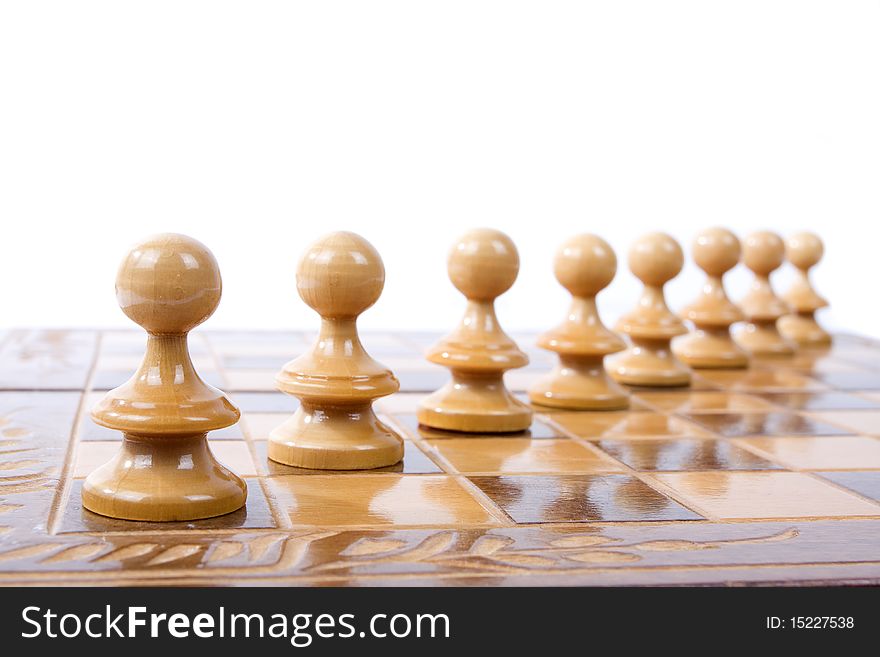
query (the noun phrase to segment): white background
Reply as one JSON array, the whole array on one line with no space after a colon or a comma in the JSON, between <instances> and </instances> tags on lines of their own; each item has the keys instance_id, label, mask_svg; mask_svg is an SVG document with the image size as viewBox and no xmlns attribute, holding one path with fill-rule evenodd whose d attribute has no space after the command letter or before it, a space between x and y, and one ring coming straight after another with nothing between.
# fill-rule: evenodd
<instances>
[{"instance_id":1,"label":"white background","mask_svg":"<svg viewBox=\"0 0 880 657\"><path fill-rule=\"evenodd\" d=\"M642 231L667 230L688 245L697 229L720 223L743 235L754 229L817 230L826 241L826 258L814 274L816 285L833 303L822 319L829 325L880 337L877 276L880 167L880 2L759 0L672 2L435 1L277 2L42 2L0 3L0 282L3 326L132 326L117 308L112 291L116 267L131 242L157 231L187 232L208 244L222 264L225 298L208 327L314 327L316 319L295 293L295 262L308 242L328 230L353 229L370 239L384 256L388 279L383 297L363 318L362 326L380 329L451 328L463 304L445 276L445 250L460 231L482 224L502 228L519 244L522 265L519 282L498 302L502 323L509 329L546 329L562 318L567 296L552 278L552 256L559 243L576 232L596 232L612 242L622 262L617 278L600 300L607 324L635 302L639 285L625 267L626 247ZM678 308L697 293L701 276L691 263L668 287L670 305ZM728 280L732 297L742 296L749 274L739 269ZM775 278L784 287L789 270Z\"/></svg>"}]
</instances>

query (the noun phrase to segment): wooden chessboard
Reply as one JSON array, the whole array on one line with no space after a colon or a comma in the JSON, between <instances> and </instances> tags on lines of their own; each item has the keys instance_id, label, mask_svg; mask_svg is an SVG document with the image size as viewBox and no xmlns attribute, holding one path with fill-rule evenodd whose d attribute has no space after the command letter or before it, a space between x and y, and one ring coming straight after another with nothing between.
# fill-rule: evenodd
<instances>
[{"instance_id":1,"label":"wooden chessboard","mask_svg":"<svg viewBox=\"0 0 880 657\"><path fill-rule=\"evenodd\" d=\"M120 436L91 423L88 410L98 397L130 376L143 353L144 337L139 332L23 331L5 333L0 344L0 584L348 585L637 585L761 583L880 583L880 342L840 334L829 351L758 363L747 371L701 371L690 390L635 390L630 412L539 412L527 435L469 436L419 429L413 415L418 398L444 382L448 373L425 362L420 353L437 335L367 334L362 339L372 355L397 372L403 391L376 404L384 418L407 436L403 464L380 471L345 473L302 471L266 460L267 433L293 411L297 401L273 390L273 376L282 364L308 345L306 334L196 331L190 339L194 361L203 378L227 391L244 413L240 425L212 434L211 445L219 459L248 479L247 509L207 521L162 524L112 520L83 510L79 499L83 478L117 449ZM507 374L508 386L521 393L554 357L532 348L535 336L516 336L533 359L528 368Z\"/></svg>"}]
</instances>

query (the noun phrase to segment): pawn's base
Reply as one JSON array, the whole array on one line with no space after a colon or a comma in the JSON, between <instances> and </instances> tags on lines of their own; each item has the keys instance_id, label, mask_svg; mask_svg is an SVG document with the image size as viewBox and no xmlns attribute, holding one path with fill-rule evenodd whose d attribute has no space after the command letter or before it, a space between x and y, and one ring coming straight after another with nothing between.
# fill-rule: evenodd
<instances>
[{"instance_id":1,"label":"pawn's base","mask_svg":"<svg viewBox=\"0 0 880 657\"><path fill-rule=\"evenodd\" d=\"M268 457L274 461L296 467L323 470L360 470L380 468L394 465L403 459L403 439L378 419L369 404L337 406L326 406L304 402L294 415L270 433L268 443Z\"/></svg>"},{"instance_id":2,"label":"pawn's base","mask_svg":"<svg viewBox=\"0 0 880 657\"><path fill-rule=\"evenodd\" d=\"M627 350L607 359L606 369L612 379L619 383L636 386L681 387L690 385L691 379L690 369L675 358L670 349L670 339L656 340L633 339L633 345Z\"/></svg>"},{"instance_id":3,"label":"pawn's base","mask_svg":"<svg viewBox=\"0 0 880 657\"><path fill-rule=\"evenodd\" d=\"M674 339L672 343L672 349L675 356L689 367L697 369L740 369L748 367L748 355L731 338L728 327L712 329L698 329L691 333Z\"/></svg>"},{"instance_id":4,"label":"pawn's base","mask_svg":"<svg viewBox=\"0 0 880 657\"><path fill-rule=\"evenodd\" d=\"M759 356L789 356L794 354L796 350L796 345L781 334L778 329L775 321L749 322L734 335L735 342L742 348L752 355Z\"/></svg>"},{"instance_id":5,"label":"pawn's base","mask_svg":"<svg viewBox=\"0 0 880 657\"><path fill-rule=\"evenodd\" d=\"M532 412L530 408L513 397L506 388L501 374L481 375L467 374L453 370L451 381L421 402L417 411L417 417L420 424L437 429L475 433L503 433L523 431L529 428L532 422Z\"/></svg>"},{"instance_id":6,"label":"pawn's base","mask_svg":"<svg viewBox=\"0 0 880 657\"><path fill-rule=\"evenodd\" d=\"M812 312L808 313L787 315L778 320L777 326L783 337L802 346L826 346L832 343L832 336L816 322Z\"/></svg>"},{"instance_id":7,"label":"pawn's base","mask_svg":"<svg viewBox=\"0 0 880 657\"><path fill-rule=\"evenodd\" d=\"M141 521L185 521L209 518L233 512L244 506L247 495L247 487L244 481L217 461L211 452L204 434L179 437L146 438L125 434L122 447L112 460L91 473L84 482L82 493L83 506L94 513L119 519Z\"/></svg>"},{"instance_id":8,"label":"pawn's base","mask_svg":"<svg viewBox=\"0 0 880 657\"><path fill-rule=\"evenodd\" d=\"M604 369L602 356L584 357L560 356L560 363L547 375L538 380L529 390L529 398L535 404L556 408L576 410L619 410L629 408L629 393L609 378Z\"/></svg>"}]
</instances>

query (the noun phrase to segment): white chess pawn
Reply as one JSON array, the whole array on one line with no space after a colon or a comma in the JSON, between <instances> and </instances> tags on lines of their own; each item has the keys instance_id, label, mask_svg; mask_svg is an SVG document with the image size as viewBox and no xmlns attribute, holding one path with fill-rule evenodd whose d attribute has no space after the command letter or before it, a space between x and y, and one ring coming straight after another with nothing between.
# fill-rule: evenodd
<instances>
[{"instance_id":1,"label":"white chess pawn","mask_svg":"<svg viewBox=\"0 0 880 657\"><path fill-rule=\"evenodd\" d=\"M750 290L739 304L747 319L747 323L734 334L734 338L738 345L751 354L757 356L788 356L794 353L796 345L782 336L777 328L777 320L792 311L787 303L777 296L771 285L770 278L771 273L780 267L784 260L785 247L783 241L777 234L767 231L760 231L751 234L744 240L743 257L744 264L755 274Z\"/></svg>"},{"instance_id":2,"label":"white chess pawn","mask_svg":"<svg viewBox=\"0 0 880 657\"><path fill-rule=\"evenodd\" d=\"M807 232L803 232L791 236L786 243L786 257L797 268L798 276L789 290L783 295L783 299L796 311L779 319L777 325L783 336L803 346L828 346L832 340L831 335L819 325L815 318L816 311L829 305L827 301L815 291L809 277L809 272L822 258L824 251L823 243L817 235Z\"/></svg>"},{"instance_id":3,"label":"white chess pawn","mask_svg":"<svg viewBox=\"0 0 880 657\"><path fill-rule=\"evenodd\" d=\"M532 413L530 408L513 397L504 385L503 372L525 366L529 358L502 329L495 314L494 300L513 285L519 271L519 255L511 239L499 230L477 229L467 233L454 244L447 261L449 276L454 285L467 299L465 314L455 330L428 350L427 359L450 369L451 381L421 402L417 412L419 423L432 428L467 432L494 433L521 431L531 427Z\"/></svg>"},{"instance_id":4,"label":"white chess pawn","mask_svg":"<svg viewBox=\"0 0 880 657\"><path fill-rule=\"evenodd\" d=\"M341 470L370 469L393 465L403 458L403 442L400 436L377 418L372 408L373 400L396 392L400 386L392 372L369 356L360 342L356 324L359 315L376 303L384 287L385 271L381 256L367 240L351 232L337 232L326 236L311 245L301 259L297 271L297 289L302 299L321 316L320 334L312 348L284 366L276 378L278 390L297 397L301 403L294 415L269 434L268 456L274 461L303 468Z\"/></svg>"},{"instance_id":5,"label":"white chess pawn","mask_svg":"<svg viewBox=\"0 0 880 657\"><path fill-rule=\"evenodd\" d=\"M630 337L632 345L629 349L606 359L606 369L616 382L632 385L673 387L690 385L691 370L678 360L671 351L670 342L672 338L687 333L687 329L679 317L670 311L666 303L663 288L665 284L679 274L683 266L684 258L680 245L670 236L664 233L652 233L642 237L635 242L629 251L628 262L631 272L645 285L636 308L619 319L616 328Z\"/></svg>"},{"instance_id":6,"label":"white chess pawn","mask_svg":"<svg viewBox=\"0 0 880 657\"><path fill-rule=\"evenodd\" d=\"M700 233L695 239L692 250L694 261L707 275L699 297L680 313L683 318L692 322L696 328L691 332L676 338L672 344L674 353L681 361L694 368L745 368L748 364L748 356L731 338L729 326L744 319L743 313L728 297L724 289L723 276L739 262L741 254L740 242L732 232L722 228L711 228Z\"/></svg>"},{"instance_id":7,"label":"white chess pawn","mask_svg":"<svg viewBox=\"0 0 880 657\"><path fill-rule=\"evenodd\" d=\"M148 332L147 350L140 368L129 381L109 393L91 410L95 423L124 433L121 449L111 461L89 474L82 488L83 507L101 515L130 520L153 521L181 521L212 517L235 511L245 504L247 489L244 481L217 461L208 446L206 433L236 424L241 413L222 392L203 382L195 371L187 346L187 333L212 315L221 298L221 280L218 265L208 248L190 237L163 233L135 245L119 268L116 283L117 300L124 313Z\"/></svg>"},{"instance_id":8,"label":"white chess pawn","mask_svg":"<svg viewBox=\"0 0 880 657\"><path fill-rule=\"evenodd\" d=\"M554 262L554 269L557 280L573 296L566 319L558 326L539 337L537 345L558 354L559 362L551 372L537 381L529 390L529 397L533 403L552 407L585 410L609 410L626 408L629 404L629 393L607 376L603 364L604 356L626 349L626 342L602 324L596 305L596 295L610 284L616 274L617 260L611 246L597 235L582 234L567 240L557 252Z\"/></svg>"}]
</instances>

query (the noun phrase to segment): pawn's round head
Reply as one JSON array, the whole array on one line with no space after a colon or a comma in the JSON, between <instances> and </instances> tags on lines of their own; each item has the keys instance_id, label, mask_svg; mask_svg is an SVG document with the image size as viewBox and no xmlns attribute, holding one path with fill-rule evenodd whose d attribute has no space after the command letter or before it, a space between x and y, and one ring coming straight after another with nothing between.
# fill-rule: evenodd
<instances>
[{"instance_id":1,"label":"pawn's round head","mask_svg":"<svg viewBox=\"0 0 880 657\"><path fill-rule=\"evenodd\" d=\"M219 265L211 252L203 243L184 235L168 233L147 238L133 247L119 267L116 282L116 292L118 303L127 316L151 334L184 334L210 317L219 305L222 287Z\"/></svg>"},{"instance_id":2,"label":"pawn's round head","mask_svg":"<svg viewBox=\"0 0 880 657\"><path fill-rule=\"evenodd\" d=\"M554 262L554 272L558 282L576 297L590 297L595 295L613 280L617 267L617 260L614 252L608 243L600 237L590 234L581 234L567 240L557 251Z\"/></svg>"},{"instance_id":3,"label":"pawn's round head","mask_svg":"<svg viewBox=\"0 0 880 657\"><path fill-rule=\"evenodd\" d=\"M355 318L378 301L384 286L385 276L384 264L378 252L366 239L352 232L335 232L322 237L311 245L300 259L296 273L297 289L303 301L325 318Z\"/></svg>"},{"instance_id":4,"label":"pawn's round head","mask_svg":"<svg viewBox=\"0 0 880 657\"><path fill-rule=\"evenodd\" d=\"M743 250L743 260L746 266L754 273L760 275L768 275L782 264L785 256L785 246L780 236L770 231L759 231L748 235L744 241Z\"/></svg>"},{"instance_id":5,"label":"pawn's round head","mask_svg":"<svg viewBox=\"0 0 880 657\"><path fill-rule=\"evenodd\" d=\"M822 241L816 234L809 232L802 232L791 236L786 242L786 257L794 266L802 270L806 270L817 264L822 257L824 252L824 247Z\"/></svg>"},{"instance_id":6,"label":"pawn's round head","mask_svg":"<svg viewBox=\"0 0 880 657\"><path fill-rule=\"evenodd\" d=\"M509 289L516 279L519 269L519 256L515 245L507 235L497 230L484 228L470 231L457 240L450 251L447 262L449 277L457 289L469 299L486 301L494 299Z\"/></svg>"},{"instance_id":7,"label":"pawn's round head","mask_svg":"<svg viewBox=\"0 0 880 657\"><path fill-rule=\"evenodd\" d=\"M701 269L711 276L720 276L731 269L739 262L741 255L741 247L739 239L729 230L717 227L704 230L696 236L692 249L694 260Z\"/></svg>"},{"instance_id":8,"label":"pawn's round head","mask_svg":"<svg viewBox=\"0 0 880 657\"><path fill-rule=\"evenodd\" d=\"M648 234L638 239L631 247L628 256L628 265L633 274L647 285L656 286L661 286L679 274L683 266L684 256L681 248L677 241L667 234L658 232Z\"/></svg>"}]
</instances>

